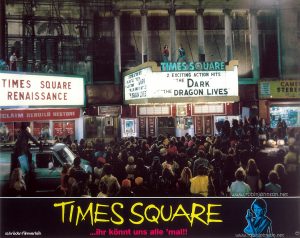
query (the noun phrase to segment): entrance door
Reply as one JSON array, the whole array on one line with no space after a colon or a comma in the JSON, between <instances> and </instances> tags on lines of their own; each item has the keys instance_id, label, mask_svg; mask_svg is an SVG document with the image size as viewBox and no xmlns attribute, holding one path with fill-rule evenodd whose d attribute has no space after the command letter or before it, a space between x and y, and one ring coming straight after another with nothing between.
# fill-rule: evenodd
<instances>
[{"instance_id":1,"label":"entrance door","mask_svg":"<svg viewBox=\"0 0 300 238\"><path fill-rule=\"evenodd\" d=\"M166 135L169 134L171 136L175 136L175 127L174 118L172 117L158 117L158 134Z\"/></svg>"}]
</instances>

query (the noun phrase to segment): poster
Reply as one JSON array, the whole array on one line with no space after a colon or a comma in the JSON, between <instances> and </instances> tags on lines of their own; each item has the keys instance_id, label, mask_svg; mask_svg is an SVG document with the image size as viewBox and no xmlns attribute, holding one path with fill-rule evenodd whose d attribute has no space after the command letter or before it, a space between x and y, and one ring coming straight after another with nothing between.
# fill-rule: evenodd
<instances>
[{"instance_id":1,"label":"poster","mask_svg":"<svg viewBox=\"0 0 300 238\"><path fill-rule=\"evenodd\" d=\"M125 133L134 133L135 131L134 124L134 120L125 120Z\"/></svg>"},{"instance_id":2,"label":"poster","mask_svg":"<svg viewBox=\"0 0 300 238\"><path fill-rule=\"evenodd\" d=\"M136 119L132 119L126 118L128 119L121 119L122 133L122 137L129 137L133 136L134 137L138 136L137 127L138 129L138 120Z\"/></svg>"},{"instance_id":3,"label":"poster","mask_svg":"<svg viewBox=\"0 0 300 238\"><path fill-rule=\"evenodd\" d=\"M205 23L216 28L206 36L206 45L212 45L212 50L207 50L206 58L223 58L230 51L224 43L223 32L227 35L228 31L222 29L224 16L222 10L228 6L232 7L234 42L241 41L249 51L248 42L252 44L254 32L247 26L239 33L239 19L243 18L252 19L253 10L240 8L237 1L86 1L25 1L7 0L8 5L6 11L13 14L1 21L1 29L13 35L15 43L4 39L6 51L16 47L22 55L18 67L25 66L27 58L32 62L45 61L51 63L58 61L60 69L72 68L72 72L87 73L92 74L99 71L105 78L92 78L98 85L85 85L81 78L76 85L76 78L64 78L63 84L59 84L61 79L47 79L35 86L29 73L21 77L17 86L0 88L0 104L16 106L21 103L26 107L29 103L17 99L27 97L32 107L45 107L42 117L49 112L48 106L85 106L85 97L82 88L86 87L90 105L104 104L123 104L119 86L124 84L123 78L112 84L113 77L106 77L106 71L118 77L125 67L130 67L141 58L153 59L159 50L160 45L173 40L169 35L168 25L182 24L194 30L179 28L175 34L179 37L175 42L185 44L187 55L194 51L194 60L197 60L199 50L194 29L198 24L189 24L191 20L202 16L200 4L204 7L210 2L217 7L205 9ZM48 196L22 197L0 197L0 237L100 237L113 238L136 237L166 237L195 238L260 237L295 238L300 237L300 223L299 219L300 203L298 195L288 197L283 193L278 196L253 194L246 198L177 196L157 197L153 196L145 197L109 197L111 198ZM148 99L152 103L198 102L202 99L207 102L212 97L219 103L238 101L238 75L237 66L231 75L218 71L213 64L213 70L208 72L198 71L190 73L184 69L174 73L145 71L133 74L126 81L126 99L134 104L142 103ZM131 118L122 118L120 134L124 137L143 135L145 126L148 136L158 137L159 122L154 111L151 116L142 121ZM55 118L51 135L60 137L74 134L74 127L82 126L81 122L70 121L66 122L64 118ZM196 131L198 135L213 134L213 116L200 115L196 117ZM99 130L106 126L105 133L112 135L112 121L102 121L94 117L85 129L94 137L99 136ZM149 6L151 21L149 38L149 50L141 40L144 34L139 33L141 8L145 17ZM267 16L269 10L273 13L277 12L275 1L259 1L263 9L258 9L260 26L266 18L270 22L267 26L272 26L272 17ZM58 53L48 43L43 52L35 43L37 39L31 33L36 34L42 41L49 42L48 35L57 40ZM299 86L295 87L286 86L277 96L299 99ZM126 30L121 42L102 40L118 35L113 26ZM91 65L88 72L77 71L76 62L83 60L87 66ZM42 59L26 57L26 46L33 49L31 53L38 51ZM283 60L288 58L287 65L291 64L287 71L295 67L292 59L286 56L292 49L283 50L284 55ZM286 4L279 9L296 16L285 1L276 1L279 4ZM0 174L10 166L0 152L1 169ZM44 168L44 174L48 176L58 173L60 168ZM81 6L80 11L71 12L67 9L59 9L63 6L72 7L77 4ZM124 14L128 22L134 22L134 26L125 26L121 14ZM246 49L247 60L252 69L252 55ZM165 120L165 128L175 128L171 120ZM260 230L254 232L249 220L255 225L261 223ZM252 1L243 1L242 5L256 8ZM11 131L16 136L22 118ZM267 85L263 87L269 99L272 94ZM239 44L234 46L235 55L239 55ZM50 55L57 53L57 60L46 58ZM291 117L294 122L298 114L292 111ZM168 13L175 14L175 9L177 13L168 22ZM286 41L291 42L286 32L282 32ZM187 66L182 62L176 62L176 67ZM15 17L20 17L11 27L11 20ZM40 16L40 12L51 13L51 16ZM89 48L90 56L84 55L85 48ZM97 67L102 60L106 68ZM12 74L8 73L2 76L9 79ZM133 16L126 13L131 10L135 10ZM266 32L259 30L260 36L265 36ZM7 131L3 128L1 133L6 137ZM31 132L39 134L43 128ZM294 16L288 28L296 21ZM272 37L272 28L266 34ZM125 8L118 11L119 3ZM161 23L152 21L165 18ZM47 30L38 35L42 27ZM286 22L281 22L280 26L287 26ZM189 10L180 3L188 4ZM104 86L106 81L110 82L110 86ZM106 109L102 108L103 115L107 113ZM169 8L169 4L175 4L174 8ZM279 18L284 21L287 15ZM100 162L105 159L99 155ZM271 4L270 10L265 4ZM53 16L61 12L62 16ZM124 66L124 61L128 61L128 65ZM176 17L183 16L182 21ZM112 25L105 24L111 20ZM36 77L41 81L42 75ZM35 117L30 121L38 121ZM4 21L7 28L3 29ZM177 50L173 48L172 55ZM143 129L140 135L139 127ZM291 83L298 84L299 80ZM71 49L64 52L64 48ZM165 32L160 30L161 25ZM160 102L155 100L163 98ZM118 44L117 50L114 44Z\"/></svg>"}]
</instances>

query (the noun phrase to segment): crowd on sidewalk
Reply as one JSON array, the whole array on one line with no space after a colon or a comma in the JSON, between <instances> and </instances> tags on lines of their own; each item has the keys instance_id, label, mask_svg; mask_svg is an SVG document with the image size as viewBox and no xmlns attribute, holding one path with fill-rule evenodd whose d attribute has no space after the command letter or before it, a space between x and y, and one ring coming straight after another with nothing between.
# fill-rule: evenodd
<instances>
[{"instance_id":1,"label":"crowd on sidewalk","mask_svg":"<svg viewBox=\"0 0 300 238\"><path fill-rule=\"evenodd\" d=\"M77 157L72 167L63 169L61 177L60 196L122 197L135 196L141 197L150 196L232 196L290 196L299 195L299 162L300 134L293 129L278 127L273 133L268 129L263 120L258 121L256 117L250 120L239 121L234 120L231 125L227 120L218 126L219 136L192 136L188 134L179 138L166 135L160 135L156 138L126 138L105 145L100 139L93 141L80 140L79 144L75 143L70 140L64 140L64 143L68 144ZM262 158L261 150L265 147L269 139L284 139L287 149L279 149L273 167L267 172L262 161L270 158ZM93 174L86 174L80 166L80 158L88 160L93 168Z\"/></svg>"}]
</instances>

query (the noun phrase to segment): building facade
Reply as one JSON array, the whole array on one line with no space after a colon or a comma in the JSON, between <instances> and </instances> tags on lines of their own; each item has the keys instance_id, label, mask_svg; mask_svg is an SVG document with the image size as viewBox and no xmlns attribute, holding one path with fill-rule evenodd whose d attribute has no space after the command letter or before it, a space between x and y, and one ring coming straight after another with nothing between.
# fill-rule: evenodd
<instances>
[{"instance_id":1,"label":"building facade","mask_svg":"<svg viewBox=\"0 0 300 238\"><path fill-rule=\"evenodd\" d=\"M169 60L173 62L178 60L178 49L180 45L185 49L187 62L218 61L228 62L233 59L239 61L239 89L240 101L231 106L228 115L242 115L242 111L248 111L249 116L258 115L271 122L272 105L287 106L291 105L299 115L299 86L295 95L287 99L261 96L260 82L268 82L290 80L297 82L300 78L300 66L296 59L300 56L300 2L296 0L270 0L266 1L238 0L194 1L190 0L150 1L127 0L81 1L69 0L65 1L51 0L35 1L7 0L1 1L0 12L0 46L1 44L0 57L9 64L9 59L12 53L17 52L17 71L68 74L77 74L83 76L90 90L112 95L122 92L123 72L149 61L163 62L162 50L166 44L169 48ZM94 107L116 105L120 106L124 103L119 98L112 100L110 96L95 100L87 94L87 107ZM128 118L134 110L130 106L112 116L119 119L125 111ZM91 116L112 117L108 114L99 114L97 109ZM115 134L119 130L115 128Z\"/></svg>"}]
</instances>

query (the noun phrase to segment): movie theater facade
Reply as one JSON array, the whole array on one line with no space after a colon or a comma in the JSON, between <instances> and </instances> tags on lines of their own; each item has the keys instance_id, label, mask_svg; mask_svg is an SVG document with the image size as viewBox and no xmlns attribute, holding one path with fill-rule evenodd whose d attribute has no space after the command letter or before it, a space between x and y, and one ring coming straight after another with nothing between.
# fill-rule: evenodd
<instances>
[{"instance_id":1,"label":"movie theater facade","mask_svg":"<svg viewBox=\"0 0 300 238\"><path fill-rule=\"evenodd\" d=\"M159 67L156 62L148 62L143 64L128 71L124 75L123 90L124 104L129 106L130 117L122 117L121 121L122 129L122 137L135 136L141 137L156 136L160 134L167 134L178 137L183 136L187 133L191 135L210 135L216 133L215 122L226 119L239 118L239 114L234 105L239 102L238 83L238 61L233 60L228 63L216 61L214 62L161 62Z\"/></svg>"}]
</instances>

